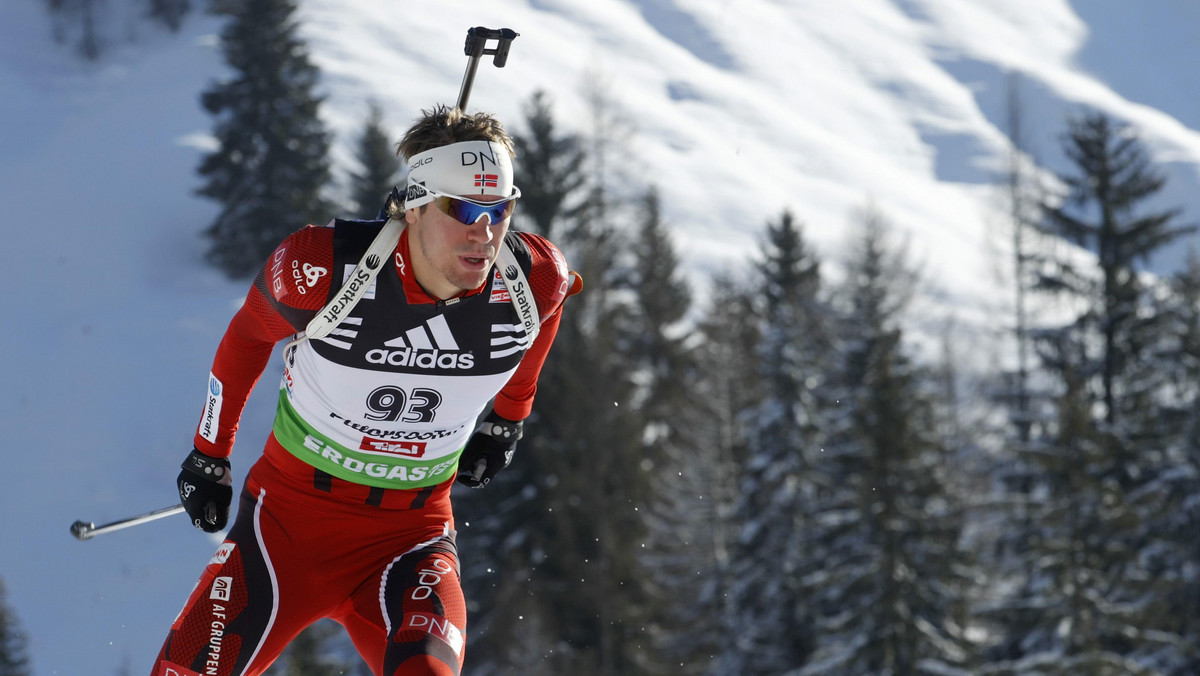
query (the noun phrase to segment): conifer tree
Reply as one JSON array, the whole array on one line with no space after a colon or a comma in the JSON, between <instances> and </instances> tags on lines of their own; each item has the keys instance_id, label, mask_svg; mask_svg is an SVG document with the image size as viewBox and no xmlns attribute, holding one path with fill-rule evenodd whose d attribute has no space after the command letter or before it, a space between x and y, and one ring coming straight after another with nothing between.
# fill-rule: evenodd
<instances>
[{"instance_id":1,"label":"conifer tree","mask_svg":"<svg viewBox=\"0 0 1200 676\"><path fill-rule=\"evenodd\" d=\"M651 584L653 648L648 654L649 673L670 674L736 673L724 665L736 663L736 656L724 654L736 624L733 561L740 552L733 514L738 496L739 459L748 455L749 433L748 412L757 398L754 352L759 328L753 306L753 293L744 281L722 275L714 280L710 309L692 335L702 337L698 345L689 348L689 368L680 384L688 388L685 406L676 412L675 429L664 438L654 434L661 455L651 475L653 496L647 517L652 545L643 557L649 568L645 577Z\"/></svg>"},{"instance_id":2,"label":"conifer tree","mask_svg":"<svg viewBox=\"0 0 1200 676\"><path fill-rule=\"evenodd\" d=\"M1070 119L1063 146L1074 170L1060 177L1069 191L1060 201L1046 205L1046 230L1088 249L1095 257L1064 258L1042 272L1040 288L1080 308L1068 321L1038 328L1038 348L1043 370L1059 388L1057 413L1042 437L1033 439L1038 473L1032 491L1029 529L1013 538L1026 544L1022 576L995 611L1007 629L991 653L998 673L1019 673L1020 665L1033 660L1054 664L1053 674L1129 673L1129 666L1148 656L1161 665L1179 662L1178 617L1160 601L1176 597L1180 561L1187 559L1192 540L1179 523L1160 512L1180 489L1179 479L1193 471L1184 453L1172 452L1172 435L1164 414L1172 368L1162 368L1153 357L1171 337L1167 324L1137 266L1190 229L1176 225L1178 210L1147 212L1145 204L1164 184L1134 132L1098 113Z\"/></svg>"},{"instance_id":3,"label":"conifer tree","mask_svg":"<svg viewBox=\"0 0 1200 676\"><path fill-rule=\"evenodd\" d=\"M1032 377L1033 359L1030 334L1031 298L1038 263L1046 254L1038 249L1036 237L1046 195L1037 176L1036 159L1027 139L1026 116L1019 89L1021 77L1011 73L1008 80L1006 132L1009 142L1007 163L1003 186L1011 238L1012 258L1013 321L1011 330L1015 351L1015 367L1002 373L1003 382L996 398L1008 408L1009 420L1020 443L1028 444L1040 417L1039 406L1042 401ZM1021 482L1024 463L1018 462L1016 467L1003 470L1011 481Z\"/></svg>"},{"instance_id":4,"label":"conifer tree","mask_svg":"<svg viewBox=\"0 0 1200 676\"><path fill-rule=\"evenodd\" d=\"M580 207L579 198L586 180L583 168L586 157L578 135L560 133L553 115L552 104L547 94L539 89L524 106L524 131L512 134L518 159L515 165L515 183L523 190L520 205L513 218L518 226L550 238L558 234L556 226L561 220L575 217Z\"/></svg>"},{"instance_id":5,"label":"conifer tree","mask_svg":"<svg viewBox=\"0 0 1200 676\"><path fill-rule=\"evenodd\" d=\"M649 600L645 617L651 635L642 652L647 673L678 674L704 674L710 671L723 640L721 613L724 609L716 585L718 549L725 533L715 534L713 529L724 528L715 495L728 502L728 494L714 470L724 459L715 446L716 428L708 423L707 405L701 393L701 375L697 353L686 324L692 296L662 215L658 190L652 187L642 196L631 286L634 302L628 326L630 360L627 367L638 376L633 405L642 431L640 469L649 476L649 492L643 516L649 544L639 555L639 564Z\"/></svg>"},{"instance_id":6,"label":"conifer tree","mask_svg":"<svg viewBox=\"0 0 1200 676\"><path fill-rule=\"evenodd\" d=\"M840 368L827 389L837 400L826 419L827 442L814 466L820 485L813 499L806 547L817 562L802 577L806 600L812 607L813 660L804 672L818 675L957 673L970 661L962 628L965 581L960 577L958 544L963 525L962 511L948 487L950 451L939 429L930 374L914 364L906 352L900 319L915 279L901 246L890 243L888 225L878 212L870 208L861 215L862 232L837 299L842 309L837 331Z\"/></svg>"},{"instance_id":7,"label":"conifer tree","mask_svg":"<svg viewBox=\"0 0 1200 676\"><path fill-rule=\"evenodd\" d=\"M212 12L230 19L221 34L222 52L234 73L231 79L213 84L202 96L203 107L216 118L215 136L220 146L205 157L197 171L206 181L197 193L221 203L221 212L205 233L211 240L208 259L233 278L252 274L286 235L307 224L326 222L331 209L320 193L329 181L328 147L330 138L317 114L321 99L314 93L319 75L298 35L295 0L213 0Z\"/></svg>"},{"instance_id":8,"label":"conifer tree","mask_svg":"<svg viewBox=\"0 0 1200 676\"><path fill-rule=\"evenodd\" d=\"M737 558L746 555L739 542L739 479L752 453L755 412L762 400L762 387L756 354L763 326L756 303L756 283L727 273L713 278L708 307L695 332L702 339L695 349L697 376L690 381L690 409L682 416L689 434L678 447L670 446L664 471L656 472L656 498L664 515L660 527L671 534L655 536L663 566L658 597L668 616L656 640L660 674L740 674L744 656L728 638L741 633L737 576L746 571ZM685 445L692 438L699 440L689 447ZM760 564L765 553L756 553Z\"/></svg>"},{"instance_id":9,"label":"conifer tree","mask_svg":"<svg viewBox=\"0 0 1200 676\"><path fill-rule=\"evenodd\" d=\"M1039 351L1054 358L1063 389L1058 399L1054 426L1041 441L1040 481L1033 494L1030 510L1035 530L1028 538L1026 578L993 612L1008 630L988 657L990 672L1007 676L1027 673L1024 664L1043 664L1041 673L1057 676L1084 674L1099 676L1132 673L1127 637L1140 635L1139 609L1127 593L1146 599L1151 591L1146 579L1120 580L1121 571L1133 572L1137 556L1122 541L1129 528L1132 513L1127 494L1113 478L1118 474L1111 436L1103 433L1094 413L1095 395L1087 386L1091 366L1083 352L1084 338L1079 331L1062 331L1043 338Z\"/></svg>"},{"instance_id":10,"label":"conifer tree","mask_svg":"<svg viewBox=\"0 0 1200 676\"><path fill-rule=\"evenodd\" d=\"M1079 269L1076 264L1064 262L1058 278L1046 280L1058 289L1082 298L1090 307L1077 321L1091 326L1101 339L1095 359L1098 369L1098 389L1106 423L1111 427L1123 418L1122 404L1137 404L1130 396L1132 383L1126 379L1153 331L1154 318L1139 311L1145 302L1144 287L1136 263L1147 263L1153 254L1195 228L1175 225L1181 211L1177 209L1145 213L1145 203L1162 189L1166 179L1152 167L1151 160L1135 132L1098 112L1071 119L1063 147L1075 171L1060 177L1069 190L1060 202L1046 205L1048 231L1090 249L1096 256L1098 275Z\"/></svg>"},{"instance_id":11,"label":"conifer tree","mask_svg":"<svg viewBox=\"0 0 1200 676\"><path fill-rule=\"evenodd\" d=\"M2 580L0 580L0 676L28 676L32 673L27 652L27 638L21 627L15 612L8 603L7 591Z\"/></svg>"},{"instance_id":12,"label":"conifer tree","mask_svg":"<svg viewBox=\"0 0 1200 676\"><path fill-rule=\"evenodd\" d=\"M640 227L634 249L634 267L630 282L634 299L634 306L627 331L631 341L630 352L637 356L636 369L645 371L649 377L635 406L648 425L657 429L649 433L651 437L679 435L680 429L673 429L687 396L688 379L692 374L689 351L684 343L685 334L680 329L691 307L691 294L668 230L663 222L660 198L657 188L650 187L641 199Z\"/></svg>"},{"instance_id":13,"label":"conifer tree","mask_svg":"<svg viewBox=\"0 0 1200 676\"><path fill-rule=\"evenodd\" d=\"M383 111L377 102L371 102L367 123L358 141L356 158L361 166L361 171L351 172L351 189L353 213L360 218L375 218L395 184L402 165L383 123Z\"/></svg>"},{"instance_id":14,"label":"conifer tree","mask_svg":"<svg viewBox=\"0 0 1200 676\"><path fill-rule=\"evenodd\" d=\"M974 530L985 536L976 545L990 549L993 555L987 558L988 578L996 588L1010 588L1029 576L1028 540L1036 536L1037 526L1030 509L1032 493L1039 484L1040 467L1037 457L1044 451L1039 438L1054 410L1054 394L1048 391L1044 373L1037 372L1033 350L1034 290L1038 272L1048 261L1050 252L1040 245L1038 228L1046 195L1037 178L1037 164L1028 142L1025 110L1019 93L1020 75L1009 74L1007 94L1007 115L1008 159L1003 184L1012 253L1011 281L1013 304L1011 335L1016 364L998 373L990 396L1004 408L1009 428L994 435L1004 440L998 452L989 454L990 468L983 473L994 481L979 488L991 495L990 508L977 511L981 527ZM1033 605L1027 598L1011 597L1003 601L979 604L976 619L990 626L996 622L996 635L1006 636L1005 624L1012 624L1018 633ZM1008 647L994 647L996 653L1009 653ZM993 590L983 589L985 597Z\"/></svg>"},{"instance_id":15,"label":"conifer tree","mask_svg":"<svg viewBox=\"0 0 1200 676\"><path fill-rule=\"evenodd\" d=\"M1151 640L1143 640L1133 649L1134 659L1173 676L1200 673L1200 580L1194 572L1194 563L1200 556L1200 543L1194 535L1200 531L1200 506L1194 497L1200 494L1200 259L1191 251L1184 268L1173 276L1158 301L1160 337L1144 360L1144 367L1162 375L1166 382L1160 386L1152 404L1162 429L1155 437L1166 441L1142 452L1162 457L1158 463L1165 469L1142 489L1134 505L1142 523L1139 552L1152 578L1150 605L1145 611L1162 630Z\"/></svg>"},{"instance_id":16,"label":"conifer tree","mask_svg":"<svg viewBox=\"0 0 1200 676\"><path fill-rule=\"evenodd\" d=\"M778 673L805 665L813 649L810 608L800 584L809 564L807 547L802 546L815 493L811 463L823 446L822 405L815 394L826 374L828 309L820 301L820 267L791 212L784 211L777 223L768 223L755 290L761 299L759 341L754 350L754 370L762 388L762 399L751 409L750 453L740 470L739 500L734 516L740 529L732 571L737 642L732 653L723 657L722 669L746 673Z\"/></svg>"}]
</instances>

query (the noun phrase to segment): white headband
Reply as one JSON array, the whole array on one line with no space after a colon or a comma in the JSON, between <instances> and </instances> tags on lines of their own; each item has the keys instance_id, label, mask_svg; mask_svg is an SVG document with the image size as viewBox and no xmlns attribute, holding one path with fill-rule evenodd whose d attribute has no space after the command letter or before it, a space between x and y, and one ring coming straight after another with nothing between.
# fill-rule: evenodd
<instances>
[{"instance_id":1,"label":"white headband","mask_svg":"<svg viewBox=\"0 0 1200 676\"><path fill-rule=\"evenodd\" d=\"M423 188L426 186L441 193L466 197L477 195L509 196L513 190L513 173L511 157L503 145L488 141L465 141L435 148L415 155L408 160L409 170L406 189L405 208L415 208L433 200L434 196Z\"/></svg>"}]
</instances>

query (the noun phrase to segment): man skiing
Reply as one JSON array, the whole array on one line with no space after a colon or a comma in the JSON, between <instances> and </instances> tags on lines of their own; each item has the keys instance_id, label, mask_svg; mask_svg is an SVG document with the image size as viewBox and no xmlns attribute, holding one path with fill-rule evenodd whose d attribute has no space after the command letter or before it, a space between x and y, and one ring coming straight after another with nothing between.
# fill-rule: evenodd
<instances>
[{"instance_id":1,"label":"man skiing","mask_svg":"<svg viewBox=\"0 0 1200 676\"><path fill-rule=\"evenodd\" d=\"M450 499L453 482L483 487L510 461L531 406L542 364L555 336L564 299L581 288L556 247L540 236L507 231L519 191L512 180L512 141L494 116L441 106L425 112L398 145L410 168L402 199L389 201L389 221L336 221L325 227L308 226L287 237L264 264L216 350L201 422L176 484L193 525L211 533L225 528L233 495L229 457L242 408L278 341L287 338L277 414L262 456L248 471L236 519L168 633L151 676L251 676L262 673L299 632L318 619L329 617L343 625L375 675L460 674L467 626ZM390 228L400 236L393 248L385 237ZM493 409L478 422L490 400Z\"/></svg>"}]
</instances>

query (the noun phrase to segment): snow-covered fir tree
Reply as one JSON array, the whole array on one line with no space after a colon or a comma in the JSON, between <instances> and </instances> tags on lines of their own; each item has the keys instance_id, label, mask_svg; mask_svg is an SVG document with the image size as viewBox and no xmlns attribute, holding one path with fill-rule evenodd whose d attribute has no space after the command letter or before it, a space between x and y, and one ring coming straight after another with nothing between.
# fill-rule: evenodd
<instances>
[{"instance_id":1,"label":"snow-covered fir tree","mask_svg":"<svg viewBox=\"0 0 1200 676\"><path fill-rule=\"evenodd\" d=\"M514 145L519 159L515 164L515 183L523 189L519 207L513 217L514 226L540 234L554 241L559 233L558 227L563 220L575 218L581 205L587 176L584 171L586 156L579 135L561 132L553 114L553 105L548 93L538 90L524 106L524 130L513 134Z\"/></svg>"},{"instance_id":2,"label":"snow-covered fir tree","mask_svg":"<svg viewBox=\"0 0 1200 676\"><path fill-rule=\"evenodd\" d=\"M1027 445L1036 472L1026 493L1028 519L1011 525L1017 565L1008 569L1010 592L988 611L1005 628L989 656L996 674L1085 674L1175 673L1182 658L1178 616L1167 610L1174 586L1189 576L1184 565L1192 539L1184 535L1177 518L1162 516L1176 483L1193 470L1176 451L1178 431L1165 424L1162 407L1173 399L1167 369L1153 356L1174 340L1154 299L1153 285L1140 274L1137 264L1189 230L1176 224L1177 210L1148 212L1145 205L1164 185L1135 133L1097 113L1070 119L1063 146L1073 169L1060 178L1068 193L1045 205L1046 230L1089 250L1095 257L1065 256L1042 268L1039 287L1077 309L1066 322L1046 323L1035 332L1043 372L1057 385L1056 412L1046 430Z\"/></svg>"},{"instance_id":3,"label":"snow-covered fir tree","mask_svg":"<svg viewBox=\"0 0 1200 676\"><path fill-rule=\"evenodd\" d=\"M762 385L761 398L750 411L749 453L739 468L739 498L734 514L739 531L730 569L735 612L726 655L722 659L722 668L740 673L779 673L806 663L812 650L811 604L802 589L802 579L811 562L806 542L814 490L812 463L824 445L820 403L815 393L827 374L826 313L819 300L820 280L818 260L803 238L799 222L786 210L778 222L768 224L758 267L761 272L755 285L758 299L759 341L754 350L754 375Z\"/></svg>"},{"instance_id":4,"label":"snow-covered fir tree","mask_svg":"<svg viewBox=\"0 0 1200 676\"><path fill-rule=\"evenodd\" d=\"M692 352L697 372L688 381L690 407L680 413L681 430L676 443L664 445L663 465L655 474L652 520L655 603L661 606L653 656L658 658L658 673L689 674L733 673L724 665L738 662L739 655L728 652L737 625L733 567L739 531L734 516L739 494L738 475L749 450L752 409L760 400L755 353L760 327L754 304L755 293L743 278L718 274L708 295L708 308L695 330L699 343Z\"/></svg>"},{"instance_id":5,"label":"snow-covered fir tree","mask_svg":"<svg viewBox=\"0 0 1200 676\"><path fill-rule=\"evenodd\" d=\"M835 398L826 417L826 438L815 467L821 483L813 500L805 542L814 562L802 579L804 595L812 609L813 656L799 673L808 676L851 676L861 674L966 674L971 657L964 635L966 584L960 565L959 545L964 514L948 484L954 455L942 433L934 400L937 390L932 374L917 366L908 355L900 320L916 279L902 245L892 243L890 227L880 213L868 207L860 216L860 234L847 267L845 284L835 296L840 309L836 333L839 368L828 388Z\"/></svg>"},{"instance_id":6,"label":"snow-covered fir tree","mask_svg":"<svg viewBox=\"0 0 1200 676\"><path fill-rule=\"evenodd\" d=\"M352 212L358 218L373 218L379 213L396 182L401 169L401 162L397 154L392 138L388 133L383 117L383 111L377 102L371 102L366 123L357 143L356 153L359 169L350 173Z\"/></svg>"},{"instance_id":7,"label":"snow-covered fir tree","mask_svg":"<svg viewBox=\"0 0 1200 676\"><path fill-rule=\"evenodd\" d=\"M215 118L214 135L220 147L204 157L197 171L206 180L198 193L221 204L219 215L205 232L211 242L208 258L233 278L253 274L285 236L307 224L328 222L332 210L320 194L330 181L328 153L330 139L317 113L321 100L315 91L319 75L298 35L295 0L213 0L212 12L229 18L221 36L221 51L233 72L230 78L216 83L201 95L202 106Z\"/></svg>"},{"instance_id":8,"label":"snow-covered fir tree","mask_svg":"<svg viewBox=\"0 0 1200 676\"><path fill-rule=\"evenodd\" d=\"M707 674L722 640L720 603L712 583L715 575L714 528L720 527L715 513L713 468L720 466L712 426L706 423L709 408L702 392L698 350L687 323L692 298L679 257L662 218L658 192L653 187L641 198L640 228L633 251L635 262L630 284L634 299L629 328L630 369L635 373L638 386L633 404L641 431L640 470L648 476L650 492L643 513L647 534L647 546L640 549L639 564L650 595L645 611L652 638L641 651L645 673L666 674Z\"/></svg>"}]
</instances>

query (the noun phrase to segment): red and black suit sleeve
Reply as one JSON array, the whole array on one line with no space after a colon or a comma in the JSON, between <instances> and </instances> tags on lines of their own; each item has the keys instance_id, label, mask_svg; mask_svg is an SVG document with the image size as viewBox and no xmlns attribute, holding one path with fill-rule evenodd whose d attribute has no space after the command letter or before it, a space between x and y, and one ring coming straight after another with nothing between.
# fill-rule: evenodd
<instances>
[{"instance_id":1,"label":"red and black suit sleeve","mask_svg":"<svg viewBox=\"0 0 1200 676\"><path fill-rule=\"evenodd\" d=\"M324 305L328 298L333 270L333 228L309 226L292 234L279 245L258 272L244 303L231 320L214 357L212 373L221 383L222 403L215 441L210 441L197 431L194 442L199 451L213 457L228 457L232 449L238 424L247 399L266 366L276 343L303 330L307 323Z\"/></svg>"},{"instance_id":2,"label":"red and black suit sleeve","mask_svg":"<svg viewBox=\"0 0 1200 676\"><path fill-rule=\"evenodd\" d=\"M556 246L539 235L523 232L509 234L519 238L530 254L531 262L528 278L541 320L540 330L535 340L525 354L516 371L494 400L493 409L500 417L516 421L525 419L530 414L541 370L558 330L564 298L581 291L582 283L576 274L569 271L565 258Z\"/></svg>"}]
</instances>

